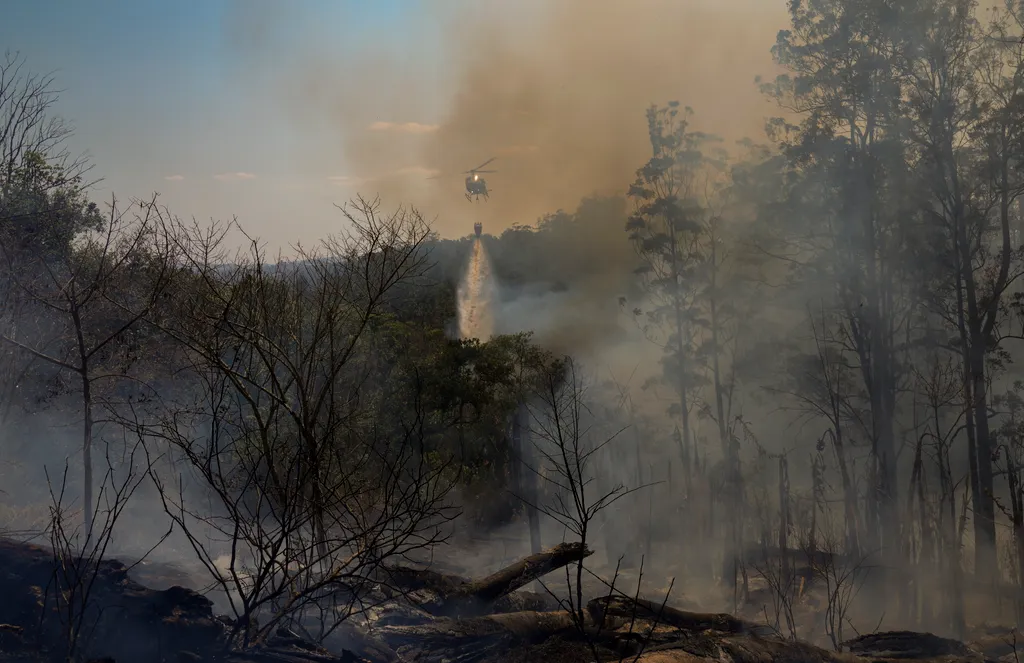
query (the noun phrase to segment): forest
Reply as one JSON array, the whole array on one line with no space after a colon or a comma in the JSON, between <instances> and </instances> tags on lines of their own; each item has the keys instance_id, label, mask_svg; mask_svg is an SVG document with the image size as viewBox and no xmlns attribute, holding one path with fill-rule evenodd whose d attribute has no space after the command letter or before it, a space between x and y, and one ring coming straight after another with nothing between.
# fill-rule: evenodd
<instances>
[{"instance_id":1,"label":"forest","mask_svg":"<svg viewBox=\"0 0 1024 663\"><path fill-rule=\"evenodd\" d=\"M158 198L95 200L90 164L67 149L71 127L53 112L58 87L15 53L0 68L0 448L3 481L0 520L6 539L42 542L54 552L64 660L85 660L91 590L110 556L174 566L211 595L236 644L264 643L285 626L323 644L386 603L377 597L399 561L471 576L558 544L582 546L560 577L524 578L583 634L591 598L605 594L669 605L734 615L767 628L777 638L845 652L856 635L907 630L973 641L983 624L1024 629L1024 377L1016 366L1024 336L1024 4L1011 0L992 9L967 0L792 0L771 57L787 73L757 83L778 111L763 133L732 145L698 129L701 99L638 100L634 121L648 128L651 156L617 192L596 191L577 205L481 238L441 238L424 210L368 192L338 207L340 232L285 259L270 254L241 220L204 222L168 210ZM478 339L459 330L459 292L477 241L489 266L492 332Z\"/></svg>"}]
</instances>

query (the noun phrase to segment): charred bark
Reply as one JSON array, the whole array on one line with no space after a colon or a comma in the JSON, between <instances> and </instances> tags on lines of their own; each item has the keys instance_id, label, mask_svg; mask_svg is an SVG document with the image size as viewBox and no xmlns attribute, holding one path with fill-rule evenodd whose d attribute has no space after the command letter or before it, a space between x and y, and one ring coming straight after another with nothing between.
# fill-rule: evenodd
<instances>
[{"instance_id":1,"label":"charred bark","mask_svg":"<svg viewBox=\"0 0 1024 663\"><path fill-rule=\"evenodd\" d=\"M464 663L492 660L508 648L525 646L543 641L555 635L575 633L576 627L573 615L566 611L551 612L524 612L459 619L442 618L428 624L382 628L380 632L383 640L406 660L428 662L457 661Z\"/></svg>"},{"instance_id":2,"label":"charred bark","mask_svg":"<svg viewBox=\"0 0 1024 663\"><path fill-rule=\"evenodd\" d=\"M596 625L606 624L609 617L650 621L669 626L688 632L701 633L708 631L733 634L752 634L766 636L773 634L772 630L768 627L745 621L725 613L703 613L684 611L667 605L663 605L644 599L632 599L617 594L591 600L587 605L588 614Z\"/></svg>"},{"instance_id":3,"label":"charred bark","mask_svg":"<svg viewBox=\"0 0 1024 663\"><path fill-rule=\"evenodd\" d=\"M427 590L434 596L423 597L418 601L416 596L409 597L418 603L421 608L434 615L441 616L466 616L485 613L500 599L553 571L591 556L593 552L580 543L560 543L541 553L530 555L480 580L472 581L428 570L420 570L403 567L391 567L386 570L391 582L398 588L412 591Z\"/></svg>"}]
</instances>

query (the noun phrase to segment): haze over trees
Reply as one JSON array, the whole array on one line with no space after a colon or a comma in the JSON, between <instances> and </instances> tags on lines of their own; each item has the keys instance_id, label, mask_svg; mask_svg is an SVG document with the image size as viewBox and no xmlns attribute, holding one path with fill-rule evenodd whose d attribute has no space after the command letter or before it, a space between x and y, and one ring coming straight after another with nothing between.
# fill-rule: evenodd
<instances>
[{"instance_id":1,"label":"haze over trees","mask_svg":"<svg viewBox=\"0 0 1024 663\"><path fill-rule=\"evenodd\" d=\"M345 230L282 263L269 258L256 237L239 249L226 239L240 225L187 223L152 199L91 201L86 164L63 151L69 129L51 114L52 82L29 75L15 56L0 69L0 374L0 455L11 461L23 452L16 439L32 420L72 426L75 442L65 450L83 541L112 511L110 477L126 470L111 449L143 445L150 507L172 522L186 554L228 598L240 639L253 642L312 607L332 607L323 634L360 611L387 563L463 544L467 532L527 532L528 515L546 517L545 538L556 530L605 550L588 565L682 583L723 610L751 613L786 635L838 644L855 629L924 628L963 637L970 623L988 619L1024 620L1024 380L1016 364L1024 342L1024 6L1014 1L987 11L966 0L794 0L772 55L787 73L759 85L783 110L762 135L734 147L698 130L701 99L637 100L636 122L647 122L652 156L617 195L598 194L537 221L483 238L499 293L496 310L532 298L537 320L565 319L544 308L569 291L607 315L586 320L591 335L510 333L487 339L452 339L457 287L473 239L439 239L421 212L398 201L359 198L340 208ZM825 622L800 615L806 584L826 587ZM640 380L605 372L604 353L634 352ZM572 615L583 623L583 561L569 583ZM969 613L988 598L989 612Z\"/></svg>"}]
</instances>

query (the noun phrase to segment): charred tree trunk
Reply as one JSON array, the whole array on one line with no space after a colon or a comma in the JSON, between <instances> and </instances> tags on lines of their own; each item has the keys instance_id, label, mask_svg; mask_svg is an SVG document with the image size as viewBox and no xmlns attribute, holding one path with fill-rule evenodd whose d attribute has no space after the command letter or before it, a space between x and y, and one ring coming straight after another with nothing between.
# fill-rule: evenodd
<instances>
[{"instance_id":1,"label":"charred tree trunk","mask_svg":"<svg viewBox=\"0 0 1024 663\"><path fill-rule=\"evenodd\" d=\"M852 554L857 554L860 550L860 519L858 515L857 496L857 490L847 460L842 428L839 421L838 403L834 403L834 428L831 432L833 445L840 473L843 492L845 541L846 549Z\"/></svg>"},{"instance_id":2,"label":"charred tree trunk","mask_svg":"<svg viewBox=\"0 0 1024 663\"><path fill-rule=\"evenodd\" d=\"M1004 448L1007 458L1007 476L1011 507L1011 518L1013 530L1016 567L1015 572L1018 587L1024 586L1024 494L1021 489L1019 469L1014 460L1012 451L1007 444ZM1014 604L1017 625L1019 629L1024 624L1024 596L1019 591Z\"/></svg>"},{"instance_id":3,"label":"charred tree trunk","mask_svg":"<svg viewBox=\"0 0 1024 663\"><path fill-rule=\"evenodd\" d=\"M649 620L692 633L703 633L709 631L716 633L745 634L762 634L767 635L773 633L769 628L746 621L725 613L701 613L685 611L644 599L633 599L618 594L592 599L587 605L587 610L594 623L600 625L607 622L608 617Z\"/></svg>"},{"instance_id":4,"label":"charred tree trunk","mask_svg":"<svg viewBox=\"0 0 1024 663\"><path fill-rule=\"evenodd\" d=\"M972 385L970 363L970 345L964 308L964 270L961 264L962 255L959 249L955 252L957 264L957 319L960 338L960 348L962 365L963 401L965 412L965 428L968 444L968 459L971 494L971 505L973 509L980 509L983 500L979 490L979 460L976 429L973 403L974 399ZM980 565L984 563L985 557L980 547L975 548L975 571L977 576ZM981 519L976 518L974 523L976 540L983 538ZM958 231L955 242L959 248L960 236Z\"/></svg>"},{"instance_id":5,"label":"charred tree trunk","mask_svg":"<svg viewBox=\"0 0 1024 663\"><path fill-rule=\"evenodd\" d=\"M543 552L525 557L480 580L471 581L426 570L403 567L390 567L385 570L387 582L404 591L422 589L429 589L435 596L420 603L419 607L431 614L446 616L463 616L480 613L496 601L553 571L589 557L593 552L580 543L563 543Z\"/></svg>"},{"instance_id":6,"label":"charred tree trunk","mask_svg":"<svg viewBox=\"0 0 1024 663\"><path fill-rule=\"evenodd\" d=\"M928 511L924 473L923 448L923 436L919 436L915 451L914 472L915 477L911 483L916 483L917 514L919 522L921 541L919 559L915 567L919 568L924 565L933 570L938 570L938 553L936 543L936 538L932 529L930 515ZM914 581L916 594L914 604L922 609L927 605L923 597L919 579L915 577ZM929 609L927 617L930 621L935 615L934 611ZM922 622L919 615L918 623Z\"/></svg>"},{"instance_id":7,"label":"charred tree trunk","mask_svg":"<svg viewBox=\"0 0 1024 663\"><path fill-rule=\"evenodd\" d=\"M458 620L446 619L419 625L388 626L380 629L380 635L384 642L406 660L428 663L455 661L462 663L481 663L498 658L509 649L543 641L554 635L572 633L576 630L575 618L566 611L551 612L524 612L484 616Z\"/></svg>"},{"instance_id":8,"label":"charred tree trunk","mask_svg":"<svg viewBox=\"0 0 1024 663\"><path fill-rule=\"evenodd\" d=\"M987 384L985 379L984 350L975 345L983 342L972 333L970 373L973 398L974 421L976 434L977 487L976 494L980 502L975 505L976 573L982 582L994 582L997 563L994 500L994 478L992 464L992 456L993 452L988 412Z\"/></svg>"},{"instance_id":9,"label":"charred tree trunk","mask_svg":"<svg viewBox=\"0 0 1024 663\"><path fill-rule=\"evenodd\" d=\"M985 379L985 341L972 264L970 244L964 224L964 211L961 205L957 210L955 221L958 267L958 300L961 304L959 318L964 361L965 385L970 396L968 408L973 421L975 450L971 457L973 465L972 497L976 500L973 505L975 516L975 574L983 583L994 579L994 572L997 566L991 440L988 417L987 386Z\"/></svg>"}]
</instances>

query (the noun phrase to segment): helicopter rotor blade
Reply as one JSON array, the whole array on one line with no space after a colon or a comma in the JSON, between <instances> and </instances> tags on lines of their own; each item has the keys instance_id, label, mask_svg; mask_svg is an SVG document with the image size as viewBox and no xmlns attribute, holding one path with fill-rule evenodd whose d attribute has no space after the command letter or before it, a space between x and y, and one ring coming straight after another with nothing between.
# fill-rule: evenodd
<instances>
[{"instance_id":1,"label":"helicopter rotor blade","mask_svg":"<svg viewBox=\"0 0 1024 663\"><path fill-rule=\"evenodd\" d=\"M473 169L471 171L482 172L479 170L486 166L492 162L496 159L496 157L492 157L492 158L479 165L479 166Z\"/></svg>"}]
</instances>

